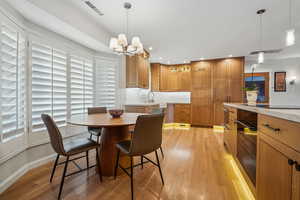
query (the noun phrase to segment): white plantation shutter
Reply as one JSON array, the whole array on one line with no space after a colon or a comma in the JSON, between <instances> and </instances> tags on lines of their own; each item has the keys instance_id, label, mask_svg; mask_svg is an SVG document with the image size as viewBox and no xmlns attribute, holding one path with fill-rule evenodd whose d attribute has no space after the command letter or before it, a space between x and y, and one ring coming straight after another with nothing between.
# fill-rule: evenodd
<instances>
[{"instance_id":1,"label":"white plantation shutter","mask_svg":"<svg viewBox=\"0 0 300 200\"><path fill-rule=\"evenodd\" d=\"M93 106L94 91L93 90L93 64L92 60L82 59L79 58L74 56L71 56L71 86L70 84L71 90L71 115L81 114L87 112L87 108Z\"/></svg>"},{"instance_id":2,"label":"white plantation shutter","mask_svg":"<svg viewBox=\"0 0 300 200\"><path fill-rule=\"evenodd\" d=\"M48 46L33 42L32 45L32 132L35 132L45 130L45 127L41 119L41 114L45 113L51 115L56 122L57 122L58 126L64 126L66 121L67 106L66 87L67 89L66 62L66 53L52 48Z\"/></svg>"},{"instance_id":3,"label":"white plantation shutter","mask_svg":"<svg viewBox=\"0 0 300 200\"><path fill-rule=\"evenodd\" d=\"M9 25L2 23L1 26L1 54L0 77L0 130L1 140L3 140L13 137L11 136L19 135L24 133L25 121L25 83L26 85L25 77L26 77L25 73L26 65L25 67L26 57L26 44L25 39L22 34L18 32L15 28L9 26Z\"/></svg>"},{"instance_id":4,"label":"white plantation shutter","mask_svg":"<svg viewBox=\"0 0 300 200\"><path fill-rule=\"evenodd\" d=\"M53 118L56 122L59 127L64 126L66 125L67 111L67 65L66 67L67 61L67 57L66 53L58 50L53 49L53 82L52 93L53 97L52 108L52 114Z\"/></svg>"},{"instance_id":5,"label":"white plantation shutter","mask_svg":"<svg viewBox=\"0 0 300 200\"><path fill-rule=\"evenodd\" d=\"M96 96L96 100L95 104L96 106L107 107L115 107L116 105L116 98L117 78L116 69L117 63L116 61L100 60L96 60L96 81L95 79L96 84L95 88Z\"/></svg>"},{"instance_id":6,"label":"white plantation shutter","mask_svg":"<svg viewBox=\"0 0 300 200\"><path fill-rule=\"evenodd\" d=\"M87 112L87 108L90 107L92 107L94 102L94 81L93 83L94 77L94 70L92 61L85 61L84 68L84 104L85 112Z\"/></svg>"}]
</instances>

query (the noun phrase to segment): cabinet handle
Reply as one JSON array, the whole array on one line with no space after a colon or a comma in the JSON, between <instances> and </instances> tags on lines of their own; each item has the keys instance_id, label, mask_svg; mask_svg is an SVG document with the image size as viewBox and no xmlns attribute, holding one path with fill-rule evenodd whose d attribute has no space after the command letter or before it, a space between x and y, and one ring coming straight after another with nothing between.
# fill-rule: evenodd
<instances>
[{"instance_id":1,"label":"cabinet handle","mask_svg":"<svg viewBox=\"0 0 300 200\"><path fill-rule=\"evenodd\" d=\"M288 164L291 166L297 163L298 162L293 161L292 159L288 159Z\"/></svg>"},{"instance_id":2,"label":"cabinet handle","mask_svg":"<svg viewBox=\"0 0 300 200\"><path fill-rule=\"evenodd\" d=\"M296 161L295 163L295 169L298 171L300 171L300 166Z\"/></svg>"},{"instance_id":3,"label":"cabinet handle","mask_svg":"<svg viewBox=\"0 0 300 200\"><path fill-rule=\"evenodd\" d=\"M274 128L272 127L268 124L263 124L263 126L275 132L279 132L281 130L278 128Z\"/></svg>"}]
</instances>

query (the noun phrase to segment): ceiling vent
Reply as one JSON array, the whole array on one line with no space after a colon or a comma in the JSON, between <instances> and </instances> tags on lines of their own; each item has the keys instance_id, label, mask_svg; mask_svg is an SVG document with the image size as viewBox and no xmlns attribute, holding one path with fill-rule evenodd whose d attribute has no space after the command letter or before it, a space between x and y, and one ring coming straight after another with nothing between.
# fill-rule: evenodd
<instances>
[{"instance_id":1,"label":"ceiling vent","mask_svg":"<svg viewBox=\"0 0 300 200\"><path fill-rule=\"evenodd\" d=\"M105 14L103 13L93 4L89 1L84 0L84 3L87 5L97 13L98 15L102 16Z\"/></svg>"}]
</instances>

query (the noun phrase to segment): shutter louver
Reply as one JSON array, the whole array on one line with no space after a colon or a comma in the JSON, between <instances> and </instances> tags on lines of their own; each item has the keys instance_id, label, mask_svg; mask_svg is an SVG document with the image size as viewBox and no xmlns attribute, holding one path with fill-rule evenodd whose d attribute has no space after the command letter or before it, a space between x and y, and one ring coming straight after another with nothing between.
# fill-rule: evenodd
<instances>
[{"instance_id":1,"label":"shutter louver","mask_svg":"<svg viewBox=\"0 0 300 200\"><path fill-rule=\"evenodd\" d=\"M16 135L24 133L25 97L25 69L26 53L25 48L26 50L25 40L21 34L12 28L5 24L1 24L1 59L0 72L1 103L0 107L1 121L1 128L0 133L2 133L2 139L6 139Z\"/></svg>"},{"instance_id":2,"label":"shutter louver","mask_svg":"<svg viewBox=\"0 0 300 200\"><path fill-rule=\"evenodd\" d=\"M116 67L117 63L112 61L98 60L96 62L96 102L96 106L106 107L111 108L116 106L116 88L117 84L116 71Z\"/></svg>"}]
</instances>

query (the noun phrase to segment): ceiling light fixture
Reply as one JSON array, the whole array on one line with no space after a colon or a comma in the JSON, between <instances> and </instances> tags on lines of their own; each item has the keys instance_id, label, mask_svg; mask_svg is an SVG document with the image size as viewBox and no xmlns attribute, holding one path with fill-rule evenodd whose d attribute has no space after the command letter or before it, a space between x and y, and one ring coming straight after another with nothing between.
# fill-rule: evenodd
<instances>
[{"instance_id":1,"label":"ceiling light fixture","mask_svg":"<svg viewBox=\"0 0 300 200\"><path fill-rule=\"evenodd\" d=\"M204 60L203 56L202 58L201 56L200 60Z\"/></svg>"},{"instance_id":2,"label":"ceiling light fixture","mask_svg":"<svg viewBox=\"0 0 300 200\"><path fill-rule=\"evenodd\" d=\"M118 35L118 38L113 37L111 38L109 47L116 53L120 55L133 55L141 53L144 53L143 45L142 44L139 37L133 37L132 40L131 44L128 44L128 41L126 36L127 34L128 37L128 28L129 18L128 20L129 10L130 10L132 6L130 3L126 2L124 3L124 7L126 10L126 35L124 33Z\"/></svg>"},{"instance_id":3,"label":"ceiling light fixture","mask_svg":"<svg viewBox=\"0 0 300 200\"><path fill-rule=\"evenodd\" d=\"M260 64L264 62L264 51L262 50L263 42L263 18L262 20L263 15L266 11L265 9L261 9L257 11L257 15L259 15L260 21L260 30L259 34L260 42L260 50L258 54L258 63Z\"/></svg>"},{"instance_id":4,"label":"ceiling light fixture","mask_svg":"<svg viewBox=\"0 0 300 200\"><path fill-rule=\"evenodd\" d=\"M151 46L148 48L151 52L153 49L153 47Z\"/></svg>"},{"instance_id":5,"label":"ceiling light fixture","mask_svg":"<svg viewBox=\"0 0 300 200\"><path fill-rule=\"evenodd\" d=\"M230 58L234 56L231 54L227 57L231 57Z\"/></svg>"},{"instance_id":6,"label":"ceiling light fixture","mask_svg":"<svg viewBox=\"0 0 300 200\"><path fill-rule=\"evenodd\" d=\"M295 44L295 30L292 25L292 0L289 0L289 30L286 31L286 46L291 46Z\"/></svg>"}]
</instances>

